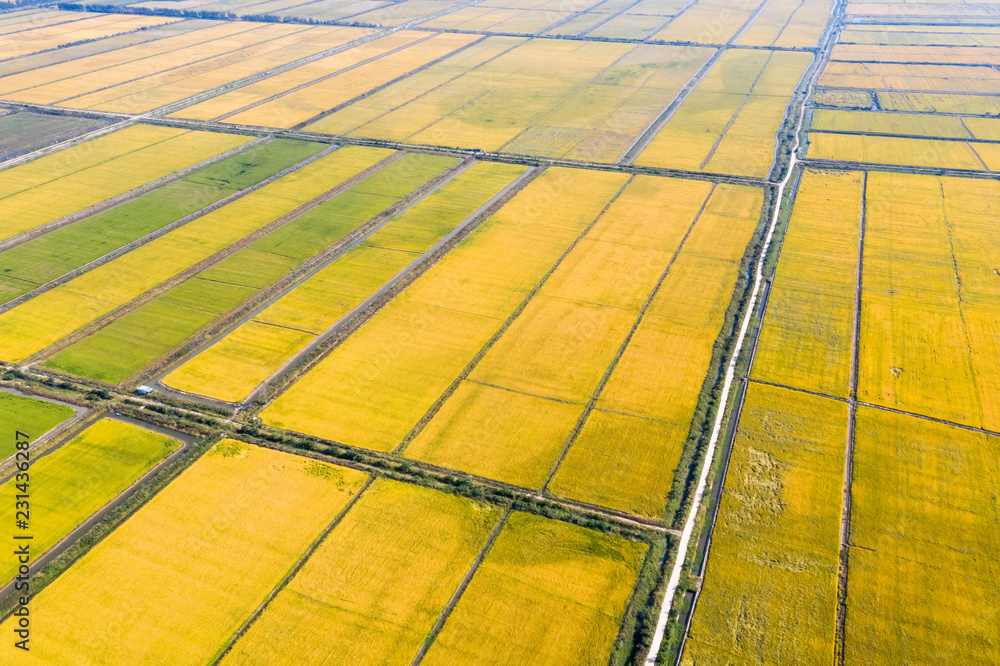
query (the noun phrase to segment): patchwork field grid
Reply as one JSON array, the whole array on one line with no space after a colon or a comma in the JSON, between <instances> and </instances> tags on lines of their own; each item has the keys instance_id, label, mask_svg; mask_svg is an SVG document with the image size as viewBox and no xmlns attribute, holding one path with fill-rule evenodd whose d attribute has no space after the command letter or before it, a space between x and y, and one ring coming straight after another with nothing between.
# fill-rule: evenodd
<instances>
[{"instance_id":1,"label":"patchwork field grid","mask_svg":"<svg viewBox=\"0 0 1000 666\"><path fill-rule=\"evenodd\" d=\"M0 517L12 544L0 558L0 662L15 664L396 664L400 666L955 663L1000 664L1000 5L978 0L116 0L66 4L10 0L0 7Z\"/></svg>"}]
</instances>

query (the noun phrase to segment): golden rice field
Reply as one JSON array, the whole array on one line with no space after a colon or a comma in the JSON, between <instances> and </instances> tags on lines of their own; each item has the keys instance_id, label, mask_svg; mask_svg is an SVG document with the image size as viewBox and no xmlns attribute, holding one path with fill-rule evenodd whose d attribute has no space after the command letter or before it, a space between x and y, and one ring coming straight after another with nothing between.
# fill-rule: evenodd
<instances>
[{"instance_id":1,"label":"golden rice field","mask_svg":"<svg viewBox=\"0 0 1000 666\"><path fill-rule=\"evenodd\" d=\"M10 32L0 35L0 51L7 59L56 48L61 45L74 42L99 39L109 36L174 22L178 20L174 18L133 16L109 14L83 18L82 20L70 21L49 25L33 25L34 21L25 29Z\"/></svg>"},{"instance_id":2,"label":"golden rice field","mask_svg":"<svg viewBox=\"0 0 1000 666\"><path fill-rule=\"evenodd\" d=\"M617 161L657 117L712 54L711 48L664 46L491 37L453 58L420 72L309 126L311 131L433 145L469 147L523 154L601 161ZM504 73L511 71L524 72L514 80Z\"/></svg>"},{"instance_id":3,"label":"golden rice field","mask_svg":"<svg viewBox=\"0 0 1000 666\"><path fill-rule=\"evenodd\" d=\"M683 660L684 665L746 663L822 663L831 659L834 649L838 561L845 446L847 439L847 404L765 385L749 385L730 462L718 520L714 530L704 583L692 622Z\"/></svg>"},{"instance_id":4,"label":"golden rice field","mask_svg":"<svg viewBox=\"0 0 1000 666\"><path fill-rule=\"evenodd\" d=\"M903 63L960 64L969 65L992 65L1000 61L1000 48L994 47L929 46L925 45L875 46L866 46L850 44L837 44L830 55L836 61L871 63L880 62Z\"/></svg>"},{"instance_id":5,"label":"golden rice field","mask_svg":"<svg viewBox=\"0 0 1000 666\"><path fill-rule=\"evenodd\" d=\"M356 663L409 665L501 517L501 509L437 491L382 479L372 484L304 565L221 663L226 664L279 663L291 656L311 664Z\"/></svg>"},{"instance_id":6,"label":"golden rice field","mask_svg":"<svg viewBox=\"0 0 1000 666\"><path fill-rule=\"evenodd\" d=\"M248 142L249 137L140 125L132 126L0 172L0 240L4 240L100 203L105 200L199 163Z\"/></svg>"},{"instance_id":7,"label":"golden rice field","mask_svg":"<svg viewBox=\"0 0 1000 666\"><path fill-rule=\"evenodd\" d=\"M996 96L927 93L905 93L882 91L877 93L879 107L889 111L898 111L952 113L966 113L984 115L1000 115L1000 95Z\"/></svg>"},{"instance_id":8,"label":"golden rice field","mask_svg":"<svg viewBox=\"0 0 1000 666\"><path fill-rule=\"evenodd\" d=\"M995 583L1000 575L1000 510L996 501L1000 486L997 438L916 418L862 407L858 411L854 465L848 610L845 659L876 659L886 664L920 661L992 663L1000 650L1000 625L996 621L1000 594Z\"/></svg>"},{"instance_id":9,"label":"golden rice field","mask_svg":"<svg viewBox=\"0 0 1000 666\"><path fill-rule=\"evenodd\" d=\"M402 31L316 61L175 113L174 116L188 118L218 118L231 123L277 127L293 127L316 119L321 114L434 60L445 56L481 38L477 35L442 34Z\"/></svg>"},{"instance_id":10,"label":"golden rice field","mask_svg":"<svg viewBox=\"0 0 1000 666\"><path fill-rule=\"evenodd\" d=\"M260 416L267 424L373 450L390 451L396 447L566 250L627 182L626 175L595 171L583 172L557 168L547 170L330 354L265 409ZM323 413L316 405L337 405L335 413Z\"/></svg>"},{"instance_id":11,"label":"golden rice field","mask_svg":"<svg viewBox=\"0 0 1000 666\"><path fill-rule=\"evenodd\" d=\"M998 14L998 10L990 4L978 2L961 3L951 2L917 2L913 3L901 2L871 3L861 3L849 2L847 10L850 15L881 16L887 16L895 19L909 17L983 18L994 17Z\"/></svg>"},{"instance_id":12,"label":"golden rice field","mask_svg":"<svg viewBox=\"0 0 1000 666\"><path fill-rule=\"evenodd\" d=\"M1000 93L1000 72L988 65L977 66L841 62L831 61L818 80L818 85L836 88L856 88L908 92Z\"/></svg>"},{"instance_id":13,"label":"golden rice field","mask_svg":"<svg viewBox=\"0 0 1000 666\"><path fill-rule=\"evenodd\" d=\"M87 93L80 92L93 83L85 79L76 84L75 80L59 84L59 94L78 93L58 102L63 105L72 108L117 112L139 113L162 107L201 92L215 88L344 44L361 36L363 32L355 29L328 27L306 28L302 26L273 26L268 31L258 30L240 41L248 45L233 51L225 52L216 57L203 58L185 67L175 67L161 73L148 74L137 79L127 79L136 74L136 67L121 66L114 73L126 81L121 84L107 88L107 70L102 70L101 88ZM149 66L147 59L138 63L144 69ZM65 86L77 84L72 91Z\"/></svg>"},{"instance_id":14,"label":"golden rice field","mask_svg":"<svg viewBox=\"0 0 1000 666\"><path fill-rule=\"evenodd\" d=\"M856 280L858 266L863 176L856 172L830 172L806 170L799 185L791 218L782 243L779 262L768 298L766 314L754 357L753 376L766 381L844 398L848 396L854 332Z\"/></svg>"},{"instance_id":15,"label":"golden rice field","mask_svg":"<svg viewBox=\"0 0 1000 666\"><path fill-rule=\"evenodd\" d=\"M178 448L180 444L176 440L129 423L104 418L88 427L51 453L36 460L30 468L30 478L33 483L29 485L31 525L34 531L31 547L36 556L46 552ZM9 557L0 567L0 579L5 583L17 575L18 561ZM17 487L19 480L15 478L7 481L0 488L9 498L22 491ZM0 517L10 524L15 524L15 504L11 503L0 511Z\"/></svg>"},{"instance_id":16,"label":"golden rice field","mask_svg":"<svg viewBox=\"0 0 1000 666\"><path fill-rule=\"evenodd\" d=\"M736 4L718 0L700 0L689 5L672 19L664 28L652 35L652 39L667 41L682 41L711 44L725 44L735 37L763 3L759 0L751 0L747 2Z\"/></svg>"},{"instance_id":17,"label":"golden rice field","mask_svg":"<svg viewBox=\"0 0 1000 666\"><path fill-rule=\"evenodd\" d=\"M481 663L507 665L606 664L648 545L516 511L509 519L422 662L430 666Z\"/></svg>"},{"instance_id":18,"label":"golden rice field","mask_svg":"<svg viewBox=\"0 0 1000 666\"><path fill-rule=\"evenodd\" d=\"M777 141L776 135L783 122L791 96L811 58L808 54L776 51L748 50L728 50L678 108L634 162L639 165L764 177L771 170Z\"/></svg>"},{"instance_id":19,"label":"golden rice field","mask_svg":"<svg viewBox=\"0 0 1000 666\"><path fill-rule=\"evenodd\" d=\"M989 145L970 141L957 141L889 136L813 132L809 134L808 158L832 160L866 164L880 164L958 169L977 171L1000 170L1000 164L989 150Z\"/></svg>"},{"instance_id":20,"label":"golden rice field","mask_svg":"<svg viewBox=\"0 0 1000 666\"><path fill-rule=\"evenodd\" d=\"M598 398L595 406L553 480L550 490L565 497L656 519L661 518L676 467L697 405L698 398L736 281L740 262L759 221L762 193L752 188L717 185L613 371Z\"/></svg>"},{"instance_id":21,"label":"golden rice field","mask_svg":"<svg viewBox=\"0 0 1000 666\"><path fill-rule=\"evenodd\" d=\"M242 45L251 45L257 42L256 34L263 28L245 23L211 24L204 29L181 33L167 38L33 69L0 79L0 94L5 99L45 103L51 103L76 95L90 92L104 85L121 83L133 78L154 74L169 68L188 65L202 59L218 56Z\"/></svg>"},{"instance_id":22,"label":"golden rice field","mask_svg":"<svg viewBox=\"0 0 1000 666\"><path fill-rule=\"evenodd\" d=\"M636 319L712 189L710 184L640 176L629 183L586 235L572 249L525 308L406 451L408 457L528 487L540 488L546 481L584 407L622 346Z\"/></svg>"},{"instance_id":23,"label":"golden rice field","mask_svg":"<svg viewBox=\"0 0 1000 666\"><path fill-rule=\"evenodd\" d=\"M105 518L44 573L31 601L31 663L522 665L644 663L664 581L690 555L673 549L690 514L694 549L709 547L703 579L686 567L677 601L696 586L694 617L670 614L661 662L687 665L765 663L868 663L994 663L1000 653L1000 452L1000 266L1000 10L988 1L678 0L140 0L98 12L9 6L0 19L0 301L0 399L4 427L41 435L72 416L62 400L93 409L76 431L52 434L31 466L33 550L40 555L90 519ZM743 411L717 414L736 434L720 443L703 505L691 504L730 362ZM728 358L753 288L767 306L749 315L744 357ZM779 201L794 125L802 117L801 162ZM756 263L772 218L777 228L759 293ZM206 439L186 445L143 422L169 423ZM123 128L95 138L72 138L119 121ZM0 664L25 661L8 640ZM21 492L11 474L0 477L8 495ZM17 560L5 559L0 576L16 576Z\"/></svg>"},{"instance_id":24,"label":"golden rice field","mask_svg":"<svg viewBox=\"0 0 1000 666\"><path fill-rule=\"evenodd\" d=\"M795 0L771 0L763 5L763 10L733 42L738 45L784 47L812 47L817 46L830 18L833 4L830 0L824 0L806 3Z\"/></svg>"},{"instance_id":25,"label":"golden rice field","mask_svg":"<svg viewBox=\"0 0 1000 666\"><path fill-rule=\"evenodd\" d=\"M430 28L469 30L488 32L519 33L530 35L543 31L554 23L572 16L572 11L563 11L518 9L491 7L484 3L479 3L473 6L463 8L422 24Z\"/></svg>"},{"instance_id":26,"label":"golden rice field","mask_svg":"<svg viewBox=\"0 0 1000 666\"><path fill-rule=\"evenodd\" d=\"M996 243L996 231L989 221L997 212L998 185L992 181L871 172L868 178L860 350L859 400L995 430L1000 429L1000 406L995 388L1000 386L1000 357L995 341L997 322L989 313L998 306L990 248Z\"/></svg>"},{"instance_id":27,"label":"golden rice field","mask_svg":"<svg viewBox=\"0 0 1000 666\"><path fill-rule=\"evenodd\" d=\"M33 663L134 663L203 664L210 661L345 505L362 488L366 474L231 440L221 441L30 602L33 627L31 650ZM16 663L19 653L9 640L0 647L4 662ZM12 619L0 625L11 632Z\"/></svg>"},{"instance_id":28,"label":"golden rice field","mask_svg":"<svg viewBox=\"0 0 1000 666\"><path fill-rule=\"evenodd\" d=\"M924 114L886 113L862 111L817 109L812 115L811 129L832 132L849 132L854 133L900 135L917 137L965 139L963 140L990 138L988 129L991 125L999 127L1000 119L968 118ZM978 119L984 127L983 136L973 136L974 126Z\"/></svg>"},{"instance_id":29,"label":"golden rice field","mask_svg":"<svg viewBox=\"0 0 1000 666\"><path fill-rule=\"evenodd\" d=\"M168 385L187 392L233 402L241 401L293 356L362 302L371 293L430 248L446 234L523 173L525 167L492 163L477 163L375 233L358 246L331 263L200 354L172 372L164 379Z\"/></svg>"},{"instance_id":30,"label":"golden rice field","mask_svg":"<svg viewBox=\"0 0 1000 666\"><path fill-rule=\"evenodd\" d=\"M199 218L0 315L0 358L7 360L23 360L85 325L138 297L162 282L210 257L217 252L285 215L390 155L392 151L370 148L346 147L320 159L248 195ZM50 312L61 312L58 320L51 317Z\"/></svg>"},{"instance_id":31,"label":"golden rice field","mask_svg":"<svg viewBox=\"0 0 1000 666\"><path fill-rule=\"evenodd\" d=\"M1000 34L995 26L967 23L963 25L932 25L924 26L912 24L853 25L842 30L839 41L843 44L886 45L955 46L978 46L993 47L1000 46Z\"/></svg>"}]
</instances>

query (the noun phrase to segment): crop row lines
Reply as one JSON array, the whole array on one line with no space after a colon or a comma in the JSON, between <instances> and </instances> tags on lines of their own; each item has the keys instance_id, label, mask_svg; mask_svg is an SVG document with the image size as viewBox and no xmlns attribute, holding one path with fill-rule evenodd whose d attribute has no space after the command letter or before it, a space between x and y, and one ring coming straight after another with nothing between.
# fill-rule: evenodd
<instances>
[{"instance_id":1,"label":"crop row lines","mask_svg":"<svg viewBox=\"0 0 1000 666\"><path fill-rule=\"evenodd\" d=\"M543 172L539 169L531 169L499 193L496 197L472 214L444 239L397 275L391 285L385 286L323 334L323 339L305 353L300 353L286 365L284 370L270 378L266 387L255 392L255 399L252 404L248 401L244 414L251 419L328 356L348 337L375 315L383 307L433 266L439 260L489 218L519 192Z\"/></svg>"},{"instance_id":2,"label":"crop row lines","mask_svg":"<svg viewBox=\"0 0 1000 666\"><path fill-rule=\"evenodd\" d=\"M390 162L402 157L402 153L395 153L384 160L276 219L194 265L173 276L156 286L24 360L23 365L29 366L46 359L114 321L142 306L193 276L214 265L305 214L362 180ZM337 150L337 145L322 152L328 153Z\"/></svg>"},{"instance_id":3,"label":"crop row lines","mask_svg":"<svg viewBox=\"0 0 1000 666\"><path fill-rule=\"evenodd\" d=\"M575 443L596 406L610 379L643 321L645 316L661 289L686 242L702 215L716 189L713 185L691 222L652 289L636 315L631 327L593 391L563 447L542 489L545 494L573 445ZM600 215L595 223L600 220Z\"/></svg>"},{"instance_id":4,"label":"crop row lines","mask_svg":"<svg viewBox=\"0 0 1000 666\"><path fill-rule=\"evenodd\" d=\"M500 520L496 523L487 540L465 575L460 584L440 614L422 646L411 662L410 666L419 666L442 629L471 582L473 577L488 554L492 549L503 528L507 523L512 510L508 508L504 512Z\"/></svg>"},{"instance_id":5,"label":"crop row lines","mask_svg":"<svg viewBox=\"0 0 1000 666\"><path fill-rule=\"evenodd\" d=\"M712 182L761 187L770 183L766 179L732 175L658 167L616 164L569 159L539 157L500 152L488 152L476 149L426 145L378 139L370 139L285 129L223 123L213 121L135 116L135 120L151 125L210 131L248 136L283 138L316 142L387 148L427 154L458 157L473 157L480 161L522 165L532 167L562 167L633 174L672 177ZM39 113L92 118L132 118L126 114L72 109L47 105L0 100L0 108L12 108Z\"/></svg>"},{"instance_id":6,"label":"crop row lines","mask_svg":"<svg viewBox=\"0 0 1000 666\"><path fill-rule=\"evenodd\" d=\"M374 483L378 477L373 474L344 506L306 549L294 565L255 610L251 613L209 663L212 666L217 666L232 650L236 643L264 613L278 595L301 570L316 551Z\"/></svg>"},{"instance_id":7,"label":"crop row lines","mask_svg":"<svg viewBox=\"0 0 1000 666\"><path fill-rule=\"evenodd\" d=\"M466 366L427 411L393 451L397 455L402 456L409 445L429 423L445 403L468 377L488 352L516 321L552 275L580 242L598 222L627 186L631 179L629 179L619 188L598 214L577 236L528 293L503 323L486 342Z\"/></svg>"},{"instance_id":8,"label":"crop row lines","mask_svg":"<svg viewBox=\"0 0 1000 666\"><path fill-rule=\"evenodd\" d=\"M996 431L914 412L859 400L855 403L860 406L893 413L933 422L950 427L974 432L995 437L1000 437L1000 431ZM811 390L756 378L749 378L749 382L817 396L830 400L848 404L849 399Z\"/></svg>"},{"instance_id":9,"label":"crop row lines","mask_svg":"<svg viewBox=\"0 0 1000 666\"><path fill-rule=\"evenodd\" d=\"M0 242L0 252L6 251L43 235L106 211L133 200L153 190L176 181L201 168L236 155L250 148L272 140L269 136L257 138L182 169L86 208L43 225L31 229ZM82 143L89 139L78 137L72 143ZM4 164L0 169L10 165Z\"/></svg>"},{"instance_id":10,"label":"crop row lines","mask_svg":"<svg viewBox=\"0 0 1000 666\"><path fill-rule=\"evenodd\" d=\"M467 161L448 169L390 207L375 216L255 296L236 311L220 319L164 356L160 361L121 382L122 387L132 386L155 377L157 386L166 393L173 393L186 399L213 405L229 410L236 408L237 413L241 410L236 404L201 396L192 395L163 384L162 379L189 358L197 355L243 324L251 320L284 296L354 248L472 165ZM316 340L286 363L243 401L249 404L275 378L334 333L335 324L330 330L319 335Z\"/></svg>"}]
</instances>

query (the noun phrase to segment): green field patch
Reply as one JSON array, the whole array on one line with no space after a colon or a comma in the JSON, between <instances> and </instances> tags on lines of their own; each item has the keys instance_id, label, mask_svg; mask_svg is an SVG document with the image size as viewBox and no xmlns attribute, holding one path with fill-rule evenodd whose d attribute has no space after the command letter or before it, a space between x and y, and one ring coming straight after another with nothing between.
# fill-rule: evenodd
<instances>
[{"instance_id":1,"label":"green field patch","mask_svg":"<svg viewBox=\"0 0 1000 666\"><path fill-rule=\"evenodd\" d=\"M0 392L0 421L3 425L0 434L0 459L6 459L15 453L15 438L17 431L27 434L32 442L56 426L74 415L74 410L69 406L44 401L25 396L21 396L10 393Z\"/></svg>"},{"instance_id":2,"label":"green field patch","mask_svg":"<svg viewBox=\"0 0 1000 666\"><path fill-rule=\"evenodd\" d=\"M132 368L141 367L155 359L158 350L164 347L171 348L179 337L182 341L191 330L198 330L218 316L211 312L173 304L158 299L107 326L97 335L91 336L55 355L45 366L73 374L116 384L129 375Z\"/></svg>"},{"instance_id":3,"label":"green field patch","mask_svg":"<svg viewBox=\"0 0 1000 666\"><path fill-rule=\"evenodd\" d=\"M272 175L320 151L323 144L283 140L277 140L247 149L239 154L203 168L173 183L166 185L132 201L67 227L57 230L0 254L0 301L6 302L47 282Z\"/></svg>"},{"instance_id":4,"label":"green field patch","mask_svg":"<svg viewBox=\"0 0 1000 666\"><path fill-rule=\"evenodd\" d=\"M52 357L44 366L115 384L119 383L179 345L223 314L232 310L297 267L396 202L398 198L359 194L351 188L207 269L156 299ZM455 163L453 158L431 160L422 155L406 155L354 187L370 187L367 181L377 177L392 188L401 182L418 187ZM276 253L265 248L285 250L297 256Z\"/></svg>"},{"instance_id":5,"label":"green field patch","mask_svg":"<svg viewBox=\"0 0 1000 666\"><path fill-rule=\"evenodd\" d=\"M282 255L258 250L255 246L251 245L200 273L198 278L204 281L212 281L260 289L269 285L279 278L299 265L301 261ZM325 246L315 245L312 253Z\"/></svg>"},{"instance_id":6,"label":"green field patch","mask_svg":"<svg viewBox=\"0 0 1000 666\"><path fill-rule=\"evenodd\" d=\"M387 281L442 239L447 233L524 172L524 167L492 163L478 163L461 173L393 220L362 243L321 270L223 339L170 375L166 383L182 390L233 402L241 401L317 335L327 330Z\"/></svg>"},{"instance_id":7,"label":"green field patch","mask_svg":"<svg viewBox=\"0 0 1000 666\"><path fill-rule=\"evenodd\" d=\"M221 314L230 311L258 291L255 287L205 279L200 276L183 283L172 289L156 300L164 302L217 314Z\"/></svg>"},{"instance_id":8,"label":"green field patch","mask_svg":"<svg viewBox=\"0 0 1000 666\"><path fill-rule=\"evenodd\" d=\"M317 248L329 246L357 227L360 219L366 221L396 203L399 198L358 192L353 188L335 197L335 203L328 203L309 212L290 224L255 242L252 247L258 250L304 261L317 253Z\"/></svg>"}]
</instances>

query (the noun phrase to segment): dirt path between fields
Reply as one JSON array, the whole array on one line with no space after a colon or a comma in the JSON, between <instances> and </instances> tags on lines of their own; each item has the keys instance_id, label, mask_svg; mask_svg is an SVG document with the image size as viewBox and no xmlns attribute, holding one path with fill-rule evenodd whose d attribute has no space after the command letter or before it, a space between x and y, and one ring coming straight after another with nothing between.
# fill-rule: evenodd
<instances>
[{"instance_id":1,"label":"dirt path between fields","mask_svg":"<svg viewBox=\"0 0 1000 666\"><path fill-rule=\"evenodd\" d=\"M860 346L864 246L866 222L867 186L868 180L866 171L863 176L856 275L855 308L853 321L851 362L849 388L847 434L844 458L844 468L838 573L838 603L836 611L835 640L835 649L838 666L844 666L845 634L847 607L853 472Z\"/></svg>"},{"instance_id":2,"label":"dirt path between fields","mask_svg":"<svg viewBox=\"0 0 1000 666\"><path fill-rule=\"evenodd\" d=\"M739 359L748 331L756 310L757 301L761 290L767 256L782 209L785 190L794 172L799 149L804 145L804 129L805 109L830 51L838 28L842 22L845 2L841 0L832 10L832 16L819 55L814 59L812 72L799 100L798 119L786 174L775 191L773 213L754 272L753 287L731 357L726 369L725 377L715 421L706 451L695 495L681 536L676 558L668 582L651 645L645 661L646 666L654 666L663 641L673 602L685 564L689 546L696 524L726 413Z\"/></svg>"}]
</instances>

